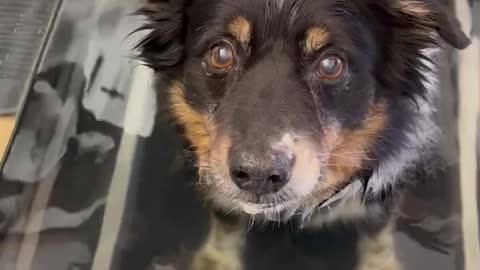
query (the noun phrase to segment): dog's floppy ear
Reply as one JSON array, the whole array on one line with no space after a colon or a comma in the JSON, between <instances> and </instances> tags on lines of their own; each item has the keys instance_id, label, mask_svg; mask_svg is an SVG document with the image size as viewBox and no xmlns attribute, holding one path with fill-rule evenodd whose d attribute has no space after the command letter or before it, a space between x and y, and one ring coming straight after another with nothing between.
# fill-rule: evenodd
<instances>
[{"instance_id":1,"label":"dog's floppy ear","mask_svg":"<svg viewBox=\"0 0 480 270\"><path fill-rule=\"evenodd\" d=\"M140 50L139 59L145 62L150 67L156 71L162 70L173 67L181 61L183 54L184 38L185 34L184 23L184 11L187 0L144 0L143 7L138 10L135 14L145 16L148 22L136 31L146 30L151 32L145 38L138 43L137 48Z\"/></svg>"},{"instance_id":2,"label":"dog's floppy ear","mask_svg":"<svg viewBox=\"0 0 480 270\"><path fill-rule=\"evenodd\" d=\"M465 49L470 43L469 39L462 30L459 22L455 16L455 13L449 10L447 6L438 0L371 0L370 2L381 6L383 10L384 10L394 18L395 23L402 27L409 28L416 34L431 34L432 31L436 31L441 38L454 47L458 49Z\"/></svg>"}]
</instances>

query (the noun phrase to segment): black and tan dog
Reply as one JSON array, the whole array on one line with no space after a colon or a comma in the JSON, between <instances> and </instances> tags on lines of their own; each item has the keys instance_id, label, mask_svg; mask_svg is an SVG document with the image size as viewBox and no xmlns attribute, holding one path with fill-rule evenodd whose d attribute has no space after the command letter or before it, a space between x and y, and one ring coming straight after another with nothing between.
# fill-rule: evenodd
<instances>
[{"instance_id":1,"label":"black and tan dog","mask_svg":"<svg viewBox=\"0 0 480 270\"><path fill-rule=\"evenodd\" d=\"M391 245L389 215L403 172L414 165L426 148L434 141L436 126L432 119L433 101L437 91L434 64L435 55L443 41L460 50L470 44L457 21L443 4L434 0L148 0L140 12L149 19L144 28L152 31L139 45L142 59L157 72L159 79L168 84L170 89L159 89L159 95L168 95L171 111L194 150L199 177L198 184L203 195L219 213L250 217L255 220L277 222L291 231L308 233L299 237L309 239L324 248L313 249L336 257L326 246L336 244L340 253L348 254L343 244L346 224L365 234L355 234L356 244L350 253L373 251L376 256L360 256L353 265L336 266L321 264L277 265L245 262L255 248L247 245L263 237L280 238L253 228L247 237L239 224L216 222L209 241L193 260L193 269L387 269L399 269ZM277 253L277 262L293 254ZM311 251L297 254L297 260L305 259ZM319 237L325 226L333 230Z\"/></svg>"}]
</instances>

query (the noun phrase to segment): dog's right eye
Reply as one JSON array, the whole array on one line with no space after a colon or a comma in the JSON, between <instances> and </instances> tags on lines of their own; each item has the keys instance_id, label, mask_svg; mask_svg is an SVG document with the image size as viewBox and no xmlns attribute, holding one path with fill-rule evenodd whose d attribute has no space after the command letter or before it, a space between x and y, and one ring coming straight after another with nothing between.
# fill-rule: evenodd
<instances>
[{"instance_id":1,"label":"dog's right eye","mask_svg":"<svg viewBox=\"0 0 480 270\"><path fill-rule=\"evenodd\" d=\"M320 62L318 71L319 75L321 78L331 80L340 78L344 73L345 65L344 61L342 58L337 55L333 54L330 54L323 57Z\"/></svg>"},{"instance_id":2,"label":"dog's right eye","mask_svg":"<svg viewBox=\"0 0 480 270\"><path fill-rule=\"evenodd\" d=\"M235 57L233 48L230 44L226 42L221 43L216 45L210 49L208 59L208 63L211 68L218 71L226 71L232 68L235 64Z\"/></svg>"}]
</instances>

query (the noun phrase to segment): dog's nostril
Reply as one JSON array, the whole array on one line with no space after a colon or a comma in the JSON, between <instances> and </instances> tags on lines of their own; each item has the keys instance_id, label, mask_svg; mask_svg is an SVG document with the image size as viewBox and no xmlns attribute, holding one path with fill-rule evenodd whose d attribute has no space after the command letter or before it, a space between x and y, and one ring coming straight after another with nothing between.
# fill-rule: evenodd
<instances>
[{"instance_id":1,"label":"dog's nostril","mask_svg":"<svg viewBox=\"0 0 480 270\"><path fill-rule=\"evenodd\" d=\"M280 190L288 183L293 164L292 159L284 153L271 150L264 153L251 152L247 152L240 148L233 148L230 153L230 176L235 185L242 190L250 192L259 195L269 194L278 192Z\"/></svg>"},{"instance_id":2,"label":"dog's nostril","mask_svg":"<svg viewBox=\"0 0 480 270\"><path fill-rule=\"evenodd\" d=\"M278 184L283 182L282 177L279 175L271 175L271 176L267 178L267 181L271 182L273 184Z\"/></svg>"},{"instance_id":3,"label":"dog's nostril","mask_svg":"<svg viewBox=\"0 0 480 270\"><path fill-rule=\"evenodd\" d=\"M234 177L240 180L247 181L248 181L249 176L246 172L242 171L235 171L232 173Z\"/></svg>"}]
</instances>

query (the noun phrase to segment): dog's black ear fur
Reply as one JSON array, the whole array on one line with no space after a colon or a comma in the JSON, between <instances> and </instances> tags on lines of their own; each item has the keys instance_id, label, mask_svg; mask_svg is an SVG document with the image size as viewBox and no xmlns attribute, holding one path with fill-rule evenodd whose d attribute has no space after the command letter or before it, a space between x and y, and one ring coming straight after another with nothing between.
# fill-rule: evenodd
<instances>
[{"instance_id":1,"label":"dog's black ear fur","mask_svg":"<svg viewBox=\"0 0 480 270\"><path fill-rule=\"evenodd\" d=\"M157 71L164 70L175 66L181 61L183 54L184 40L185 36L184 21L184 11L187 0L144 0L143 6L135 14L145 16L147 22L140 28L136 31L150 31L150 33L138 43L136 48L140 51L138 58L144 62L148 66Z\"/></svg>"},{"instance_id":2,"label":"dog's black ear fur","mask_svg":"<svg viewBox=\"0 0 480 270\"><path fill-rule=\"evenodd\" d=\"M449 12L448 7L439 0L366 0L368 8L375 18L373 26L376 30L376 35L380 44L385 47L380 51L383 55L379 58L383 61L378 68L378 81L387 89L392 89L392 93L410 97L426 97L427 92L426 85L422 82L427 79L424 71L430 70L434 66L430 48L439 48L439 37L456 48L461 49L465 48L470 44L470 40L462 31L460 25L453 12ZM394 89L399 89L396 93Z\"/></svg>"},{"instance_id":3,"label":"dog's black ear fur","mask_svg":"<svg viewBox=\"0 0 480 270\"><path fill-rule=\"evenodd\" d=\"M470 40L462 30L459 22L455 16L455 13L448 9L446 5L439 0L372 0L371 2L381 6L393 19L397 26L410 30L414 34L413 38L419 35L431 35L435 30L441 38L454 47L458 49L464 49L470 44Z\"/></svg>"}]
</instances>

